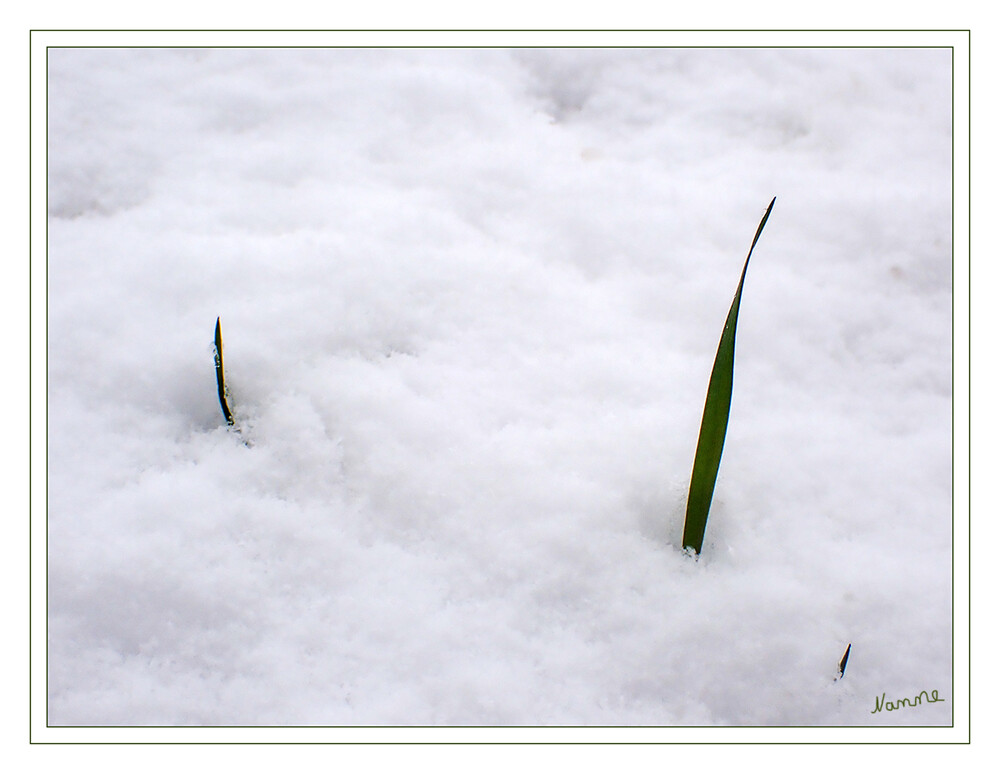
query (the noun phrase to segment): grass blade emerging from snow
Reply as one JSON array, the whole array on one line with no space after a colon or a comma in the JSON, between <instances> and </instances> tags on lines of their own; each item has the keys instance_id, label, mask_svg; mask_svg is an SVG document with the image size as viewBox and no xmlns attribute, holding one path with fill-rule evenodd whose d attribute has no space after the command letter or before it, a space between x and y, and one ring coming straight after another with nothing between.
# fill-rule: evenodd
<instances>
[{"instance_id":1,"label":"grass blade emerging from snow","mask_svg":"<svg viewBox=\"0 0 1000 774\"><path fill-rule=\"evenodd\" d=\"M839 676L842 680L846 667L848 661L851 648L850 642L839 664Z\"/></svg>"},{"instance_id":2,"label":"grass blade emerging from snow","mask_svg":"<svg viewBox=\"0 0 1000 774\"><path fill-rule=\"evenodd\" d=\"M747 256L733 302L726 320L711 375L693 467L686 512L682 544L685 549L693 549L695 554L700 554L724 444L730 411L737 321L743 285L750 258L774 204L776 196L769 205L761 220Z\"/></svg>"},{"instance_id":3,"label":"grass blade emerging from snow","mask_svg":"<svg viewBox=\"0 0 1000 774\"><path fill-rule=\"evenodd\" d=\"M229 425L234 425L234 420L228 404L223 362L223 351L220 318L217 318L215 330L215 345L214 356L216 371L219 401L226 420Z\"/></svg>"}]
</instances>

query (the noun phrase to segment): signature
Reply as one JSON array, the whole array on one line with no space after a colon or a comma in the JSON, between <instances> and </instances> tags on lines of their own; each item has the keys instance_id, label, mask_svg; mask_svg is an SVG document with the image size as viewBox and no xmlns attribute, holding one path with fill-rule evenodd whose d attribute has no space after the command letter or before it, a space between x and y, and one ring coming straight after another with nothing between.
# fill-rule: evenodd
<instances>
[{"instance_id":1,"label":"signature","mask_svg":"<svg viewBox=\"0 0 1000 774\"><path fill-rule=\"evenodd\" d=\"M926 690L923 690L912 699L907 698L903 698L895 700L886 700L884 691L880 697L875 696L875 708L870 714L882 711L883 708L888 711L898 710L904 707L911 707L918 706L925 702L930 703L945 701L943 698L938 698L938 690L931 690L929 694Z\"/></svg>"}]
</instances>

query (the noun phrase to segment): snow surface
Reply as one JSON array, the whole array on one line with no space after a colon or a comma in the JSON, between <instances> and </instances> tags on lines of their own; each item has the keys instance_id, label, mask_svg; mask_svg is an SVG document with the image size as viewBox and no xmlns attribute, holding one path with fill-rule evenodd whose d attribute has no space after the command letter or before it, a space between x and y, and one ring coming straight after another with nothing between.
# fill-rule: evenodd
<instances>
[{"instance_id":1,"label":"snow surface","mask_svg":"<svg viewBox=\"0 0 1000 774\"><path fill-rule=\"evenodd\" d=\"M949 725L952 717L951 432L951 55L948 49L599 49L595 50L51 49L49 56L48 721L54 725ZM731 424L701 560L679 550L686 491L711 363L748 246L765 205L778 198L749 270L740 315ZM211 334L220 315L238 433L226 427L216 397ZM874 697L903 698L935 689L944 702L876 714ZM833 680L847 643L853 644L844 680Z\"/></svg>"}]
</instances>

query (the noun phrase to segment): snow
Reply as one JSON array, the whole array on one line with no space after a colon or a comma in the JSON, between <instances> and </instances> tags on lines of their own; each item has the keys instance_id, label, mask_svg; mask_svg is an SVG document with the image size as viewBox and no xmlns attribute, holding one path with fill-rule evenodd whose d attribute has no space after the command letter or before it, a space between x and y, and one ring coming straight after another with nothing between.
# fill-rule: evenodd
<instances>
[{"instance_id":1,"label":"snow","mask_svg":"<svg viewBox=\"0 0 1000 774\"><path fill-rule=\"evenodd\" d=\"M53 49L49 53L48 460L48 720L50 725L934 726L952 723L952 367L951 52L946 49ZM711 363L751 238L767 202L778 198L749 268L740 312L732 416L703 553L697 562L679 550L687 486ZM211 336L220 315L237 432L227 428L216 395ZM944 702L875 713L875 697L911 697L936 689ZM853 644L844 680L833 680L847 643Z\"/></svg>"}]
</instances>

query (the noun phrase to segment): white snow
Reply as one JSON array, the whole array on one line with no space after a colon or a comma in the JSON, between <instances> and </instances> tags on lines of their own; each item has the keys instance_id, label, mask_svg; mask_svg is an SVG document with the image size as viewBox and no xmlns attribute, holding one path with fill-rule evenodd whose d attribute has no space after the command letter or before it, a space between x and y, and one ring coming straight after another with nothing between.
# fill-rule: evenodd
<instances>
[{"instance_id":1,"label":"white snow","mask_svg":"<svg viewBox=\"0 0 1000 774\"><path fill-rule=\"evenodd\" d=\"M951 52L946 49L54 49L49 52L48 459L48 721L53 725L830 725L949 725L952 720L952 435ZM686 492L711 363L753 231L772 195L778 200L749 267L740 315L732 415L703 554L697 563L679 550ZM216 396L211 337L219 315L238 433L226 427ZM909 697L936 689L944 702L875 713L875 696ZM833 681L847 643L853 644L844 680Z\"/></svg>"}]
</instances>

